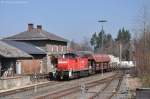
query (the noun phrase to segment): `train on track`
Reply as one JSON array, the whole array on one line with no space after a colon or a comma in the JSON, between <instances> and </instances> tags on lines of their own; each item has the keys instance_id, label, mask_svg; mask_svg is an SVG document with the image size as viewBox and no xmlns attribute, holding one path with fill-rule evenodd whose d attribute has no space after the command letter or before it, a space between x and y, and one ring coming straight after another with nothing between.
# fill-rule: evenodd
<instances>
[{"instance_id":1,"label":"train on track","mask_svg":"<svg viewBox=\"0 0 150 99\"><path fill-rule=\"evenodd\" d=\"M58 80L65 79L71 79L78 78L91 75L96 73L108 71L110 70L110 57L108 55L100 54L87 53L83 52L78 52L74 53L68 52L70 53L66 53L62 55L57 58L54 57L52 60L52 63L54 63L54 68L55 68L54 72L50 72L49 74L50 79L60 79Z\"/></svg>"}]
</instances>

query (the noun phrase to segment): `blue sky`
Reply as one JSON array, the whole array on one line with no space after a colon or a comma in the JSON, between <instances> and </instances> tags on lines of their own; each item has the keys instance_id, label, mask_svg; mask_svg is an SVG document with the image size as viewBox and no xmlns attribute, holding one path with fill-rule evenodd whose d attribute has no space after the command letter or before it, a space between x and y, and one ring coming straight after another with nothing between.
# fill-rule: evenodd
<instances>
[{"instance_id":1,"label":"blue sky","mask_svg":"<svg viewBox=\"0 0 150 99\"><path fill-rule=\"evenodd\" d=\"M80 41L84 38L82 37L87 37L89 38L92 34L92 33L100 31L100 26L101 26L97 21L102 19L106 19L108 22L104 24L104 28L107 33L111 33L114 37L116 37L118 29L124 27L128 29L132 32L135 22L136 24L136 19L143 4L143 0L0 0L0 37L4 37L16 34L25 30L26 30L28 22L29 23L34 23L35 25L40 24L42 25L44 29L55 34L63 37L70 40Z\"/></svg>"}]
</instances>

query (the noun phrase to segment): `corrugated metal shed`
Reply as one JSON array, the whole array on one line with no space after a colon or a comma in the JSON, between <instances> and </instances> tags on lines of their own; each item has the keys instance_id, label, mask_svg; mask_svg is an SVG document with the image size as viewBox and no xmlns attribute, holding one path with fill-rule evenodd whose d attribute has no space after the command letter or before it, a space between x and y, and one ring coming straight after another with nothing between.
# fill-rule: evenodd
<instances>
[{"instance_id":1,"label":"corrugated metal shed","mask_svg":"<svg viewBox=\"0 0 150 99\"><path fill-rule=\"evenodd\" d=\"M6 43L2 41L0 41L0 56L7 58L31 58L32 56L21 50L10 45L9 45Z\"/></svg>"},{"instance_id":2,"label":"corrugated metal shed","mask_svg":"<svg viewBox=\"0 0 150 99\"><path fill-rule=\"evenodd\" d=\"M37 47L34 45L28 43L15 41L5 40L2 41L4 42L19 49L26 52L26 53L31 54L42 54L46 55L46 52L42 49L38 47Z\"/></svg>"},{"instance_id":3,"label":"corrugated metal shed","mask_svg":"<svg viewBox=\"0 0 150 99\"><path fill-rule=\"evenodd\" d=\"M33 30L29 32L30 31L25 31L20 33L13 36L11 36L4 39L15 40L51 40L58 41L67 42L67 40L63 38L52 33L50 33L44 30L40 30L42 31L40 32L39 33L35 27Z\"/></svg>"}]
</instances>

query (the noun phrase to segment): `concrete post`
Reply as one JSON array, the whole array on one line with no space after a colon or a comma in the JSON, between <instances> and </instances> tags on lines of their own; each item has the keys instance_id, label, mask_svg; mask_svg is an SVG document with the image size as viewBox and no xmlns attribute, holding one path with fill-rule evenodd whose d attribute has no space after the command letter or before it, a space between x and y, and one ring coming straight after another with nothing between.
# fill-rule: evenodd
<instances>
[{"instance_id":1,"label":"concrete post","mask_svg":"<svg viewBox=\"0 0 150 99\"><path fill-rule=\"evenodd\" d=\"M101 63L101 74L103 78L103 72L104 66L103 68L104 63Z\"/></svg>"}]
</instances>

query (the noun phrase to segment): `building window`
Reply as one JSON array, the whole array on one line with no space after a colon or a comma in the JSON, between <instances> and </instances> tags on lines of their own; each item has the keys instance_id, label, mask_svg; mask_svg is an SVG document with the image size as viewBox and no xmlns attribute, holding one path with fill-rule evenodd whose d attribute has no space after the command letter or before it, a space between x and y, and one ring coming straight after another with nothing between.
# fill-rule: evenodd
<instances>
[{"instance_id":1,"label":"building window","mask_svg":"<svg viewBox=\"0 0 150 99\"><path fill-rule=\"evenodd\" d=\"M60 44L58 47L58 51L61 52L63 51L61 50L62 48Z\"/></svg>"},{"instance_id":2,"label":"building window","mask_svg":"<svg viewBox=\"0 0 150 99\"><path fill-rule=\"evenodd\" d=\"M53 45L53 52L56 52L57 48L56 50L56 45Z\"/></svg>"},{"instance_id":3,"label":"building window","mask_svg":"<svg viewBox=\"0 0 150 99\"><path fill-rule=\"evenodd\" d=\"M58 46L56 44L56 52L58 52Z\"/></svg>"},{"instance_id":4,"label":"building window","mask_svg":"<svg viewBox=\"0 0 150 99\"><path fill-rule=\"evenodd\" d=\"M49 52L53 52L53 45L47 45L47 51Z\"/></svg>"},{"instance_id":5,"label":"building window","mask_svg":"<svg viewBox=\"0 0 150 99\"><path fill-rule=\"evenodd\" d=\"M61 46L61 52L64 52L63 47L65 46Z\"/></svg>"},{"instance_id":6,"label":"building window","mask_svg":"<svg viewBox=\"0 0 150 99\"><path fill-rule=\"evenodd\" d=\"M67 51L67 47L65 46L63 46L63 52L66 52Z\"/></svg>"},{"instance_id":7,"label":"building window","mask_svg":"<svg viewBox=\"0 0 150 99\"><path fill-rule=\"evenodd\" d=\"M55 46L51 45L51 52L54 52L54 47Z\"/></svg>"}]
</instances>

